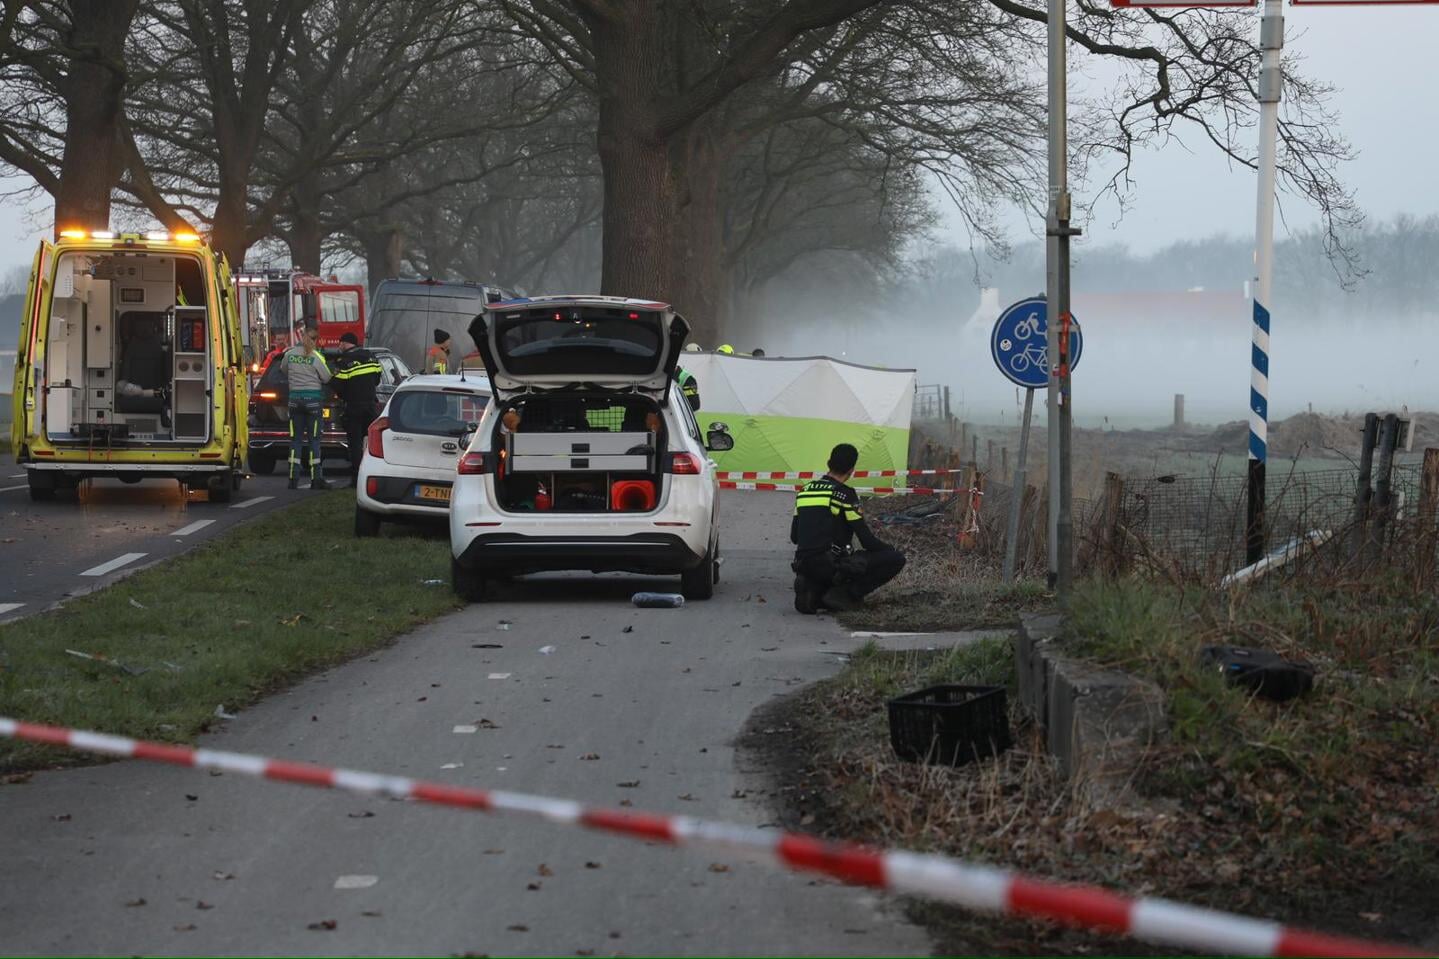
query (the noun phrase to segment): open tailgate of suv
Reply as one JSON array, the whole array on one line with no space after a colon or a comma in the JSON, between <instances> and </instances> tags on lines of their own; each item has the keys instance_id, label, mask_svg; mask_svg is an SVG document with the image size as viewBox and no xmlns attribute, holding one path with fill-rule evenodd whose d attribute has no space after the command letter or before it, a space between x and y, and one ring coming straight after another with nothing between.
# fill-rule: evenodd
<instances>
[{"instance_id":1,"label":"open tailgate of suv","mask_svg":"<svg viewBox=\"0 0 1439 959\"><path fill-rule=\"evenodd\" d=\"M556 389L583 384L613 388L637 388L661 395L673 374L690 327L668 304L615 297L591 296L542 297L489 304L468 328L490 376L491 384L500 400L518 391Z\"/></svg>"}]
</instances>

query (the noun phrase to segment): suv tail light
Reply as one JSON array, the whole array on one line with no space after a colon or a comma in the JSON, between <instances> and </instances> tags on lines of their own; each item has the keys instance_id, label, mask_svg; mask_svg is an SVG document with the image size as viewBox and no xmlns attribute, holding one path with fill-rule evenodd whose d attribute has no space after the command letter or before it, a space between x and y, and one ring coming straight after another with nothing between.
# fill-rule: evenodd
<instances>
[{"instance_id":1,"label":"suv tail light","mask_svg":"<svg viewBox=\"0 0 1439 959\"><path fill-rule=\"evenodd\" d=\"M475 475L486 474L490 472L489 464L484 453L473 451L464 454L457 463L457 471L458 475Z\"/></svg>"},{"instance_id":2,"label":"suv tail light","mask_svg":"<svg viewBox=\"0 0 1439 959\"><path fill-rule=\"evenodd\" d=\"M689 453L672 453L667 456L665 472L678 475L700 475L702 471L701 464L698 457Z\"/></svg>"},{"instance_id":3,"label":"suv tail light","mask_svg":"<svg viewBox=\"0 0 1439 959\"><path fill-rule=\"evenodd\" d=\"M388 418L381 417L374 420L369 427L367 433L367 450L370 455L378 459L383 459L384 454L382 433L390 426Z\"/></svg>"}]
</instances>

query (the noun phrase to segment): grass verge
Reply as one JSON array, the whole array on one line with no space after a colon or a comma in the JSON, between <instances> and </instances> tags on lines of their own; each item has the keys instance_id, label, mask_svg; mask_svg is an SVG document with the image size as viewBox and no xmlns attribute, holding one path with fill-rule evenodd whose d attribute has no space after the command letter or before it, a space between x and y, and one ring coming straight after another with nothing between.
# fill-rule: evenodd
<instances>
[{"instance_id":1,"label":"grass verge","mask_svg":"<svg viewBox=\"0 0 1439 959\"><path fill-rule=\"evenodd\" d=\"M1432 908L1439 863L1431 853L1439 833L1439 764L1434 739L1432 651L1432 599L1363 592L1317 612L1331 648L1352 651L1323 662L1320 688L1306 700L1285 707L1252 700L1192 667L1197 637L1217 642L1261 635L1286 652L1299 651L1276 640L1281 629L1296 637L1311 605L1292 599L1262 627L1257 624L1273 601L1256 594L1237 610L1232 631L1201 637L1189 622L1196 601L1141 584L1090 585L1077 592L1075 618L1102 635L1088 651L1161 680L1175 699L1173 743L1144 763L1132 795L1121 805L1100 805L1062 778L1045 750L1042 732L1026 722L1009 699L1016 746L994 760L953 768L900 762L889 745L886 700L938 681L1013 685L1010 642L989 640L941 653L860 651L840 674L767 706L751 719L740 746L772 776L783 825L888 846L939 852L1042 876L1288 921L1353 935L1439 946L1439 925ZM936 954L1149 954L1154 946L1031 922L997 919L915 900L906 909L936 936ZM1360 609L1382 600L1390 612L1355 618Z\"/></svg>"},{"instance_id":2,"label":"grass verge","mask_svg":"<svg viewBox=\"0 0 1439 959\"><path fill-rule=\"evenodd\" d=\"M69 601L62 609L0 626L0 714L27 720L177 742L189 741L215 721L216 706L232 711L312 671L347 660L459 605L448 586L448 545L443 539L402 527L379 539L356 539L352 534L353 496L338 491L314 497L235 528L189 552L132 575L101 591ZM0 742L0 773L93 761L84 755L24 743ZM88 661L65 652L72 649L105 659Z\"/></svg>"},{"instance_id":3,"label":"grass verge","mask_svg":"<svg viewBox=\"0 0 1439 959\"><path fill-rule=\"evenodd\" d=\"M1077 654L1149 678L1166 690L1172 738L1142 768L1136 786L1149 799L1183 801L1188 816L1176 826L1210 846L1219 874L1242 874L1253 860L1269 864L1254 885L1278 895L1286 885L1301 899L1317 888L1331 892L1391 889L1395 899L1362 911L1376 925L1421 894L1432 905L1432 887L1439 875L1439 748L1439 598L1399 573L1385 570L1352 582L1282 580L1230 594L1137 582L1085 584L1076 591L1071 624ZM1199 649L1210 644L1263 647L1316 666L1316 687L1308 696L1281 705L1246 695L1197 662ZM1219 824L1228 824L1225 842L1212 835Z\"/></svg>"}]
</instances>

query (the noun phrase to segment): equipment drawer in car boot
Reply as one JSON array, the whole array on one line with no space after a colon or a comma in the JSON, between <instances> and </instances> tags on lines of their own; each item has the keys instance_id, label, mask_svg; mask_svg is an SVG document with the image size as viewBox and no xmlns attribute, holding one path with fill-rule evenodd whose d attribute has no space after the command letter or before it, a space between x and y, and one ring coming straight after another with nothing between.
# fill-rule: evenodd
<instances>
[{"instance_id":1,"label":"equipment drawer in car boot","mask_svg":"<svg viewBox=\"0 0 1439 959\"><path fill-rule=\"evenodd\" d=\"M625 454L638 449L652 449L654 445L654 434L646 431L626 432L597 431L515 433L507 434L510 456L552 456L559 455L594 456Z\"/></svg>"}]
</instances>

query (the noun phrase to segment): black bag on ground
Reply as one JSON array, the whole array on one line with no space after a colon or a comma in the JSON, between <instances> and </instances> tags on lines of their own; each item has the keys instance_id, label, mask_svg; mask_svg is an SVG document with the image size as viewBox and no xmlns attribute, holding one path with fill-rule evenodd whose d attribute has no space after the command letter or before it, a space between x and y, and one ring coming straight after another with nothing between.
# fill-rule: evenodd
<instances>
[{"instance_id":1,"label":"black bag on ground","mask_svg":"<svg viewBox=\"0 0 1439 959\"><path fill-rule=\"evenodd\" d=\"M1229 683L1242 686L1266 698L1280 702L1290 700L1308 692L1313 688L1314 672L1313 666L1287 659L1269 650L1234 646L1215 645L1203 647L1199 660L1203 665L1213 668L1217 667Z\"/></svg>"}]
</instances>

